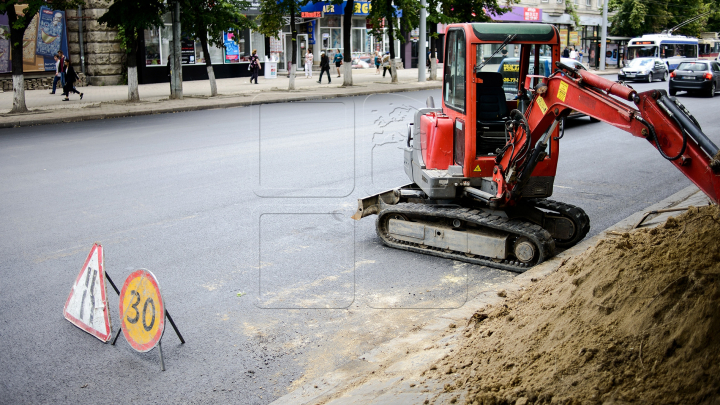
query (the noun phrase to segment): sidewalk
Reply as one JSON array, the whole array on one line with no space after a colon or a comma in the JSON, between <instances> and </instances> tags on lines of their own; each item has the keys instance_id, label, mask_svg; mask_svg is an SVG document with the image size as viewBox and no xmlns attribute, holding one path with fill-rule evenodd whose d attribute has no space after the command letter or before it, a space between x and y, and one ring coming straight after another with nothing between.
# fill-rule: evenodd
<instances>
[{"instance_id":1,"label":"sidewalk","mask_svg":"<svg viewBox=\"0 0 720 405\"><path fill-rule=\"evenodd\" d=\"M398 69L398 83L392 84L389 76L384 78L373 69L354 69L353 74L353 87L342 87L342 80L332 71L332 84L327 84L327 78L323 78L323 84L317 84L318 72L313 72L313 78L307 80L302 73L296 78L294 91L287 91L289 79L283 75L275 79L259 78L259 84L251 84L248 77L217 80L218 97L210 97L210 86L207 80L183 82L184 100L169 100L169 83L139 85L140 103L127 103L127 86L89 86L78 89L85 94L81 101L77 95L71 95L71 101L63 102L59 91L53 96L46 90L29 90L25 92L26 104L30 112L21 114L8 114L12 106L13 92L0 92L0 128L4 128L112 118L208 109L237 107L261 104L311 100L430 89L441 89L441 80L419 83L417 69ZM601 74L616 74L611 69ZM442 77L442 71L438 69L438 78Z\"/></svg>"},{"instance_id":2,"label":"sidewalk","mask_svg":"<svg viewBox=\"0 0 720 405\"><path fill-rule=\"evenodd\" d=\"M625 219L598 235L517 276L510 282L478 296L459 308L430 320L419 330L402 335L382 345L320 378L310 382L272 403L276 405L323 404L341 405L358 404L403 404L448 403L458 392L445 393L443 387L426 379L421 375L435 363L456 349L470 317L479 309L502 302L499 292L503 290L508 293L522 289L554 272L566 261L584 252L607 236L628 231L642 219L648 211L708 205L709 199L695 186L690 186L660 202ZM683 213L678 211L650 215L640 227L647 228L658 226L668 218ZM459 398L458 403L465 402Z\"/></svg>"},{"instance_id":3,"label":"sidewalk","mask_svg":"<svg viewBox=\"0 0 720 405\"><path fill-rule=\"evenodd\" d=\"M375 74L375 69L355 69L353 73L353 87L342 87L343 79L338 77L335 71L331 71L333 84L328 84L325 76L322 84L317 83L319 72L313 72L313 78L306 78L302 72L295 79L296 91L287 91L289 78L279 74L277 79L258 78L259 84L251 84L248 77L224 79L217 79L218 97L210 97L210 86L207 80L183 82L183 100L169 100L169 83L139 85L140 103L127 103L127 86L90 86L78 88L85 95L81 101L78 95L71 95L71 101L63 102L58 90L54 96L47 90L30 90L25 92L26 104L30 112L22 114L8 114L12 106L13 92L0 93L0 110L3 114L0 118L0 128L46 124L174 112L245 106L260 104L311 100L350 96L358 96L383 93L412 91L441 88L441 81L418 82L416 69L398 69L398 83L392 85L389 75Z\"/></svg>"}]
</instances>

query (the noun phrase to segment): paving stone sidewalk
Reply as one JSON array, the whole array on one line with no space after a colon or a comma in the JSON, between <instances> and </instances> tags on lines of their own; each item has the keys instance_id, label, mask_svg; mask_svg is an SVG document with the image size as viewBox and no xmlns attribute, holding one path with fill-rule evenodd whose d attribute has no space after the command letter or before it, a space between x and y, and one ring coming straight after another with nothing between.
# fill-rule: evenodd
<instances>
[{"instance_id":1,"label":"paving stone sidewalk","mask_svg":"<svg viewBox=\"0 0 720 405\"><path fill-rule=\"evenodd\" d=\"M456 348L464 328L475 311L500 302L505 298L498 297L498 292L504 290L508 292L520 290L556 271L563 262L584 252L608 235L629 231L649 212L707 205L710 201L697 187L693 185L648 208L634 214L598 235L515 277L511 282L501 285L474 298L461 307L429 320L421 329L398 337L347 363L336 370L308 383L275 401L273 405L327 404L332 405L369 404L423 404L426 400L430 403L449 403L452 398L458 396L457 392L445 393L442 386L425 380L421 373ZM678 215L683 211L673 211L649 214L640 227L654 227L664 222L668 217ZM464 403L464 398L457 398L457 403Z\"/></svg>"},{"instance_id":2,"label":"paving stone sidewalk","mask_svg":"<svg viewBox=\"0 0 720 405\"><path fill-rule=\"evenodd\" d=\"M205 80L183 82L184 100L169 100L169 83L139 85L140 103L127 103L127 86L90 86L78 88L84 94L81 101L78 95L71 95L71 101L62 101L61 90L53 94L46 90L29 90L25 92L26 104L30 112L21 114L8 114L12 106L13 92L0 92L0 128L4 128L112 118L208 109L237 107L261 104L313 100L351 96L359 96L382 93L402 92L441 88L441 81L418 82L418 69L398 69L398 83L391 83L389 75L384 77L373 69L355 69L353 73L353 86L343 87L341 78L334 74L330 85L324 76L322 84L317 83L318 72L313 72L313 78L307 78L301 73L295 80L296 90L287 91L289 78L281 75L276 79L259 78L259 84L251 84L248 77L217 80L218 96L210 97L209 81ZM607 70L604 74L615 74L614 70ZM438 77L443 73L439 68Z\"/></svg>"}]
</instances>

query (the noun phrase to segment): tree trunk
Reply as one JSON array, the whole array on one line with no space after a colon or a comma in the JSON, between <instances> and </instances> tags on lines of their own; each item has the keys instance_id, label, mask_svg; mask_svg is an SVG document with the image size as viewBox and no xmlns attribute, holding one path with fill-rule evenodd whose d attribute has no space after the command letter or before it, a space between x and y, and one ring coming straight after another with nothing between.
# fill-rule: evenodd
<instances>
[{"instance_id":1,"label":"tree trunk","mask_svg":"<svg viewBox=\"0 0 720 405\"><path fill-rule=\"evenodd\" d=\"M344 9L343 22L343 48L344 46L343 73L344 77L342 86L353 86L352 73L352 46L351 42L352 22L352 17L354 13L354 0L348 0Z\"/></svg>"},{"instance_id":2,"label":"tree trunk","mask_svg":"<svg viewBox=\"0 0 720 405\"><path fill-rule=\"evenodd\" d=\"M140 100L138 87L137 64L137 46L138 42L136 33L132 32L128 39L128 43L129 53L127 54L128 72L128 102L139 102Z\"/></svg>"},{"instance_id":3,"label":"tree trunk","mask_svg":"<svg viewBox=\"0 0 720 405\"><path fill-rule=\"evenodd\" d=\"M25 96L23 68L23 50L22 46L23 42L24 29L14 29L13 25L18 19L15 9L12 5L7 11L10 29L10 43L12 60L13 98L13 106L10 113L23 113L28 111L25 100Z\"/></svg>"},{"instance_id":4,"label":"tree trunk","mask_svg":"<svg viewBox=\"0 0 720 405\"><path fill-rule=\"evenodd\" d=\"M290 25L291 31L292 45L291 60L289 72L289 85L288 90L295 90L295 77L297 58L297 34L295 22L295 16L296 14L294 6L290 12Z\"/></svg>"},{"instance_id":5,"label":"tree trunk","mask_svg":"<svg viewBox=\"0 0 720 405\"><path fill-rule=\"evenodd\" d=\"M210 87L211 91L211 97L218 96L217 87L215 77L207 42L207 30L202 30L199 34L202 48L205 59L206 66L208 74Z\"/></svg>"},{"instance_id":6,"label":"tree trunk","mask_svg":"<svg viewBox=\"0 0 720 405\"><path fill-rule=\"evenodd\" d=\"M392 0L386 0L388 14L387 18L388 34L389 45L390 55L390 61L391 83L398 83L395 61L395 51L394 32L394 28L395 12L392 4Z\"/></svg>"}]
</instances>

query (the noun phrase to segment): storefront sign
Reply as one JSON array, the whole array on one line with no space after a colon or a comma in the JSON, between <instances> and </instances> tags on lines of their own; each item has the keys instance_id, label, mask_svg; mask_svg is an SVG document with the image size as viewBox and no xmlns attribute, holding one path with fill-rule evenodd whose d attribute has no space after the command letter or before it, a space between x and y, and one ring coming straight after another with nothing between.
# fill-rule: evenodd
<instances>
[{"instance_id":1,"label":"storefront sign","mask_svg":"<svg viewBox=\"0 0 720 405\"><path fill-rule=\"evenodd\" d=\"M181 43L181 52L182 64L195 64L195 49L194 44L195 46L194 40L186 38L182 38Z\"/></svg>"},{"instance_id":2,"label":"storefront sign","mask_svg":"<svg viewBox=\"0 0 720 405\"><path fill-rule=\"evenodd\" d=\"M322 11L314 11L312 12L301 12L301 17L304 18L322 18L323 16Z\"/></svg>"},{"instance_id":3,"label":"storefront sign","mask_svg":"<svg viewBox=\"0 0 720 405\"><path fill-rule=\"evenodd\" d=\"M561 48L563 49L567 46L568 30L566 29L561 29L559 30L560 36Z\"/></svg>"},{"instance_id":4,"label":"storefront sign","mask_svg":"<svg viewBox=\"0 0 720 405\"><path fill-rule=\"evenodd\" d=\"M303 13L314 13L321 12L322 16L335 15L343 15L347 2L343 2L342 4L332 4L328 2L314 2L302 7L301 8L301 15L305 18L317 18L315 17L305 17ZM371 2L359 1L354 1L354 10L353 14L356 16L368 16L371 10ZM396 17L402 17L402 10L396 10Z\"/></svg>"},{"instance_id":5,"label":"storefront sign","mask_svg":"<svg viewBox=\"0 0 720 405\"><path fill-rule=\"evenodd\" d=\"M538 8L530 7L525 7L513 6L511 11L501 15L496 15L493 13L485 10L486 14L491 17L495 21L514 21L537 22L542 22L542 10Z\"/></svg>"},{"instance_id":6,"label":"storefront sign","mask_svg":"<svg viewBox=\"0 0 720 405\"><path fill-rule=\"evenodd\" d=\"M575 46L579 45L578 36L578 32L576 31L572 31L568 34L570 35L569 42L571 45Z\"/></svg>"}]
</instances>

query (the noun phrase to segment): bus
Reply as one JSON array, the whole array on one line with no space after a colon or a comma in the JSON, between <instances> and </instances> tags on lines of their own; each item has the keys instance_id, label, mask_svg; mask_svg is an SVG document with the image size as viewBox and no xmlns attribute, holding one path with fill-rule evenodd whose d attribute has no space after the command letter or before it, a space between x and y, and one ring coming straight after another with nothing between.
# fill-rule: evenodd
<instances>
[{"instance_id":1,"label":"bus","mask_svg":"<svg viewBox=\"0 0 720 405\"><path fill-rule=\"evenodd\" d=\"M713 59L717 58L720 54L720 40L717 32L702 32L702 37L699 42L699 57L707 59Z\"/></svg>"},{"instance_id":2,"label":"bus","mask_svg":"<svg viewBox=\"0 0 720 405\"><path fill-rule=\"evenodd\" d=\"M656 57L661 59L668 66L668 70L672 72L681 62L690 61L696 61L698 56L698 39L693 37L665 34L646 34L641 37L631 39L628 44L626 63L629 63L632 59L640 57Z\"/></svg>"}]
</instances>

